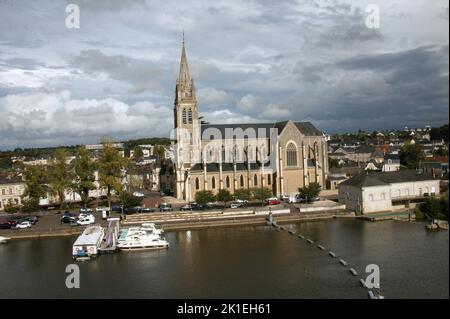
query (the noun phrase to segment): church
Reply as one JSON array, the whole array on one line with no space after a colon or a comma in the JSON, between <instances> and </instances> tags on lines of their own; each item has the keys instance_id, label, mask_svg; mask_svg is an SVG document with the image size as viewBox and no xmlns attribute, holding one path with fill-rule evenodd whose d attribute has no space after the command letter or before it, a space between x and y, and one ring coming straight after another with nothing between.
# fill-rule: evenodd
<instances>
[{"instance_id":1,"label":"church","mask_svg":"<svg viewBox=\"0 0 450 319\"><path fill-rule=\"evenodd\" d=\"M289 120L271 123L215 124L204 124L199 115L194 79L190 76L184 40L183 41L180 68L175 90L174 113L174 129L171 135L173 156L170 165L163 168L161 179L161 189L170 189L178 200L195 201L196 192L206 190L216 193L221 189L227 189L232 193L241 188L267 187L277 196L297 194L300 188L315 182L325 187L328 172L327 143L324 134L309 122L296 122Z\"/></svg>"}]
</instances>

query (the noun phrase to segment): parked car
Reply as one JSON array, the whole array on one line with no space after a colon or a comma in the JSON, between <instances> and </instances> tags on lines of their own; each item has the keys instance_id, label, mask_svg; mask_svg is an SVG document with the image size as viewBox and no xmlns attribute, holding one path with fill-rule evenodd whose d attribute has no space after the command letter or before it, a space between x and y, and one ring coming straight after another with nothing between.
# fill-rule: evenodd
<instances>
[{"instance_id":1,"label":"parked car","mask_svg":"<svg viewBox=\"0 0 450 319\"><path fill-rule=\"evenodd\" d=\"M281 203L280 200L279 200L276 198L269 198L265 200L265 205L279 205Z\"/></svg>"},{"instance_id":2,"label":"parked car","mask_svg":"<svg viewBox=\"0 0 450 319\"><path fill-rule=\"evenodd\" d=\"M3 221L1 222L0 223L0 229L10 229L11 227L11 226L7 221Z\"/></svg>"},{"instance_id":3,"label":"parked car","mask_svg":"<svg viewBox=\"0 0 450 319\"><path fill-rule=\"evenodd\" d=\"M241 203L231 203L230 206L230 208L235 209L243 207L243 204Z\"/></svg>"},{"instance_id":4,"label":"parked car","mask_svg":"<svg viewBox=\"0 0 450 319\"><path fill-rule=\"evenodd\" d=\"M91 214L79 219L78 218L77 224L83 226L83 225L87 225L94 224L95 223L95 219L94 215Z\"/></svg>"},{"instance_id":5,"label":"parked car","mask_svg":"<svg viewBox=\"0 0 450 319\"><path fill-rule=\"evenodd\" d=\"M17 229L23 229L30 228L32 227L32 223L29 221L23 221L21 222L16 224L14 228Z\"/></svg>"},{"instance_id":6,"label":"parked car","mask_svg":"<svg viewBox=\"0 0 450 319\"><path fill-rule=\"evenodd\" d=\"M238 203L245 204L243 203L248 203L248 200L246 200L236 199L235 202Z\"/></svg>"},{"instance_id":7,"label":"parked car","mask_svg":"<svg viewBox=\"0 0 450 319\"><path fill-rule=\"evenodd\" d=\"M112 205L111 210L117 212L122 212L123 206L124 205Z\"/></svg>"},{"instance_id":8,"label":"parked car","mask_svg":"<svg viewBox=\"0 0 450 319\"><path fill-rule=\"evenodd\" d=\"M66 211L61 218L61 223L70 223L75 221L76 219L76 217L72 214L71 213Z\"/></svg>"},{"instance_id":9,"label":"parked car","mask_svg":"<svg viewBox=\"0 0 450 319\"><path fill-rule=\"evenodd\" d=\"M128 214L132 214L141 212L142 208L143 207L137 206L135 207L129 207L124 210L125 213Z\"/></svg>"},{"instance_id":10,"label":"parked car","mask_svg":"<svg viewBox=\"0 0 450 319\"><path fill-rule=\"evenodd\" d=\"M91 213L94 211L90 208L80 208L80 213Z\"/></svg>"},{"instance_id":11,"label":"parked car","mask_svg":"<svg viewBox=\"0 0 450 319\"><path fill-rule=\"evenodd\" d=\"M8 220L8 222L7 222L10 226L11 228L16 226L17 225L17 221L15 220Z\"/></svg>"},{"instance_id":12,"label":"parked car","mask_svg":"<svg viewBox=\"0 0 450 319\"><path fill-rule=\"evenodd\" d=\"M143 213L147 213L154 212L155 210L151 208L146 207L142 207L140 212Z\"/></svg>"},{"instance_id":13,"label":"parked car","mask_svg":"<svg viewBox=\"0 0 450 319\"><path fill-rule=\"evenodd\" d=\"M23 218L24 221L28 221L32 223L34 225L38 222L39 218L36 216L30 216Z\"/></svg>"},{"instance_id":14,"label":"parked car","mask_svg":"<svg viewBox=\"0 0 450 319\"><path fill-rule=\"evenodd\" d=\"M210 202L206 203L205 207L209 209L217 208L218 207L218 203L214 202Z\"/></svg>"},{"instance_id":15,"label":"parked car","mask_svg":"<svg viewBox=\"0 0 450 319\"><path fill-rule=\"evenodd\" d=\"M173 210L171 204L167 203L161 203L159 206L160 211L163 212L167 211L171 211Z\"/></svg>"},{"instance_id":16,"label":"parked car","mask_svg":"<svg viewBox=\"0 0 450 319\"><path fill-rule=\"evenodd\" d=\"M193 209L192 205L188 204L185 205L181 207L180 208L181 211L192 211Z\"/></svg>"},{"instance_id":17,"label":"parked car","mask_svg":"<svg viewBox=\"0 0 450 319\"><path fill-rule=\"evenodd\" d=\"M133 191L133 196L138 197L144 197L145 195L143 193L135 191L134 193Z\"/></svg>"}]
</instances>

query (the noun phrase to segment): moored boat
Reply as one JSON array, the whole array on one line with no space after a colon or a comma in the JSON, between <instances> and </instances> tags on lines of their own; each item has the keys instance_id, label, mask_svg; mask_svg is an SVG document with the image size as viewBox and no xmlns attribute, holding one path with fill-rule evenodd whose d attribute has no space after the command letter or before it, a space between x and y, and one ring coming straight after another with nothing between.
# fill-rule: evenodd
<instances>
[{"instance_id":1,"label":"moored boat","mask_svg":"<svg viewBox=\"0 0 450 319\"><path fill-rule=\"evenodd\" d=\"M10 239L11 238L7 237L0 236L0 244L2 244L7 243Z\"/></svg>"}]
</instances>

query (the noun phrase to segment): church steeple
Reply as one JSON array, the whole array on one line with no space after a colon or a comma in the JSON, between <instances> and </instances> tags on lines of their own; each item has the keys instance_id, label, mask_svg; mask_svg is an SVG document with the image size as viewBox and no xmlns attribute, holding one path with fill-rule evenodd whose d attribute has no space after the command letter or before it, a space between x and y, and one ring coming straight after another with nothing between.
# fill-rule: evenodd
<instances>
[{"instance_id":1,"label":"church steeple","mask_svg":"<svg viewBox=\"0 0 450 319\"><path fill-rule=\"evenodd\" d=\"M194 122L198 120L198 113L194 81L190 76L189 72L184 36L184 31L183 33L183 37L181 57L179 73L176 83L174 107L175 123L175 128L182 127L187 128L192 132Z\"/></svg>"},{"instance_id":2,"label":"church steeple","mask_svg":"<svg viewBox=\"0 0 450 319\"><path fill-rule=\"evenodd\" d=\"M178 78L178 82L181 83L187 84L192 81L189 74L189 70L187 60L185 45L184 37L184 33L183 31L182 51L180 66L180 69Z\"/></svg>"}]
</instances>

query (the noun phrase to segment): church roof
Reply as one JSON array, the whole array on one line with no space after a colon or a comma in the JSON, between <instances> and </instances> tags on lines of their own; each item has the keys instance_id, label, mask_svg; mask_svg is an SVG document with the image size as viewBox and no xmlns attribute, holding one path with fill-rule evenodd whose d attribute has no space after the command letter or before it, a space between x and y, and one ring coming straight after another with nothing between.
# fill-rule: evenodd
<instances>
[{"instance_id":1,"label":"church roof","mask_svg":"<svg viewBox=\"0 0 450 319\"><path fill-rule=\"evenodd\" d=\"M278 128L278 134L280 134L288 122L289 121L281 121L283 122L267 123L254 123L232 124L201 124L201 131L202 137L205 130L209 129L213 133L214 133L213 129L217 129L220 133L222 137L226 137L226 129L241 129L245 132L249 128L254 129L258 138L261 137L270 137L270 129ZM309 122L294 122L294 124L304 136L321 136L324 134L311 123ZM211 136L210 139L212 140L215 138Z\"/></svg>"}]
</instances>

